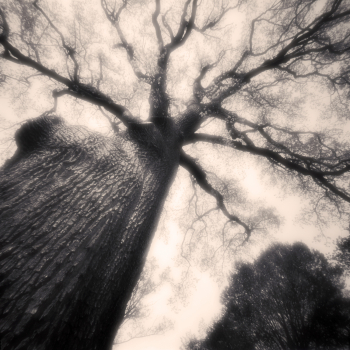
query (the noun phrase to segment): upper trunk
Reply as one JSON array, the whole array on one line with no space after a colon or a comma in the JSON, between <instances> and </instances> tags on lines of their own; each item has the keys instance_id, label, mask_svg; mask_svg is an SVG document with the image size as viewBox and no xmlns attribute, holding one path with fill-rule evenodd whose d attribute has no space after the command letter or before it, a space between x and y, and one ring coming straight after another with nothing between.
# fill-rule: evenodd
<instances>
[{"instance_id":1,"label":"upper trunk","mask_svg":"<svg viewBox=\"0 0 350 350\"><path fill-rule=\"evenodd\" d=\"M178 164L179 146L174 128L171 123L160 131L152 124L132 125L126 133L109 138L94 134L81 127L68 127L58 118L41 117L24 125L17 133L16 138L18 146L17 154L7 163L2 171L0 186L0 224L1 230L0 245L0 315L0 336L3 349L100 349L109 349L112 345L114 335L123 318L125 307L141 271L160 211Z\"/></svg>"}]
</instances>

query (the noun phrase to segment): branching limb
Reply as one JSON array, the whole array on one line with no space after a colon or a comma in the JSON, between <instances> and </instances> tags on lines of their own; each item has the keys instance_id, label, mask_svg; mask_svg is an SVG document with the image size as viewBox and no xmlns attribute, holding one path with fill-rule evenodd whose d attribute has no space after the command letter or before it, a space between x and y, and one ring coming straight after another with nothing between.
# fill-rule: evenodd
<instances>
[{"instance_id":1,"label":"branching limb","mask_svg":"<svg viewBox=\"0 0 350 350\"><path fill-rule=\"evenodd\" d=\"M243 227L245 231L246 237L245 241L248 241L251 234L252 230L248 225L243 222L235 215L230 214L227 209L224 203L224 199L221 193L214 189L208 181L206 174L203 169L199 166L193 158L186 154L182 151L180 155L180 165L184 167L195 179L200 187L206 192L215 198L217 203L217 206L222 212L229 220L234 222Z\"/></svg>"},{"instance_id":2,"label":"branching limb","mask_svg":"<svg viewBox=\"0 0 350 350\"><path fill-rule=\"evenodd\" d=\"M239 7L240 3L239 1L236 6L232 7L222 6L220 13L214 18L210 20L209 17L207 20L205 24L200 28L194 24L193 29L201 33L205 33L208 29L213 30L220 22L223 18L229 11Z\"/></svg>"},{"instance_id":3,"label":"branching limb","mask_svg":"<svg viewBox=\"0 0 350 350\"><path fill-rule=\"evenodd\" d=\"M162 17L162 22L164 26L168 31L171 41L173 41L174 37L173 31L172 30L166 19L166 17L167 13L171 10L169 9Z\"/></svg>"},{"instance_id":4,"label":"branching limb","mask_svg":"<svg viewBox=\"0 0 350 350\"><path fill-rule=\"evenodd\" d=\"M204 97L205 95L205 91L201 83L207 73L212 69L217 66L217 64L221 61L227 51L224 50L220 52L219 57L216 62L212 63L213 64L208 64L202 67L199 75L195 80L193 86L193 95L198 103L200 103Z\"/></svg>"},{"instance_id":5,"label":"branching limb","mask_svg":"<svg viewBox=\"0 0 350 350\"><path fill-rule=\"evenodd\" d=\"M66 78L38 63L23 54L9 43L5 40L0 42L6 50L3 58L7 59L15 63L30 67L38 71L44 75L57 81L67 86L68 90L63 90L56 96L67 94L77 98L105 108L110 112L115 115L127 126L131 123L138 122L137 118L133 117L126 108L113 102L112 99L91 86L80 83L76 84Z\"/></svg>"},{"instance_id":6,"label":"branching limb","mask_svg":"<svg viewBox=\"0 0 350 350\"><path fill-rule=\"evenodd\" d=\"M157 64L158 68L156 73L151 79L151 91L149 99L150 105L150 119L154 121L169 117L169 98L166 91L167 77L167 68L170 56L171 53L184 44L190 35L193 28L198 4L198 0L187 0L185 3L180 21L180 25L176 35L174 36L170 27L167 23L164 14L163 18L163 22L168 30L171 38L171 42L164 46L157 18L160 12L160 2L156 0L156 10L152 18L153 24L156 30L158 41L158 45L160 49ZM188 9L191 3L192 7L191 14L189 20L186 19Z\"/></svg>"},{"instance_id":7,"label":"branching limb","mask_svg":"<svg viewBox=\"0 0 350 350\"><path fill-rule=\"evenodd\" d=\"M33 1L33 5L37 10L41 12L55 32L59 35L61 40L62 46L64 48L66 55L70 57L74 64L74 69L73 78L75 82L78 82L79 76L78 74L79 70L79 65L76 56L76 50L67 44L62 33L59 30L54 24L49 17L38 4L38 0Z\"/></svg>"},{"instance_id":8,"label":"branching limb","mask_svg":"<svg viewBox=\"0 0 350 350\"><path fill-rule=\"evenodd\" d=\"M120 119L119 121L117 121L114 119L113 121L107 113L106 114L100 105L99 108L100 111L103 115L109 122L114 132L119 132L119 127L117 126L121 123Z\"/></svg>"},{"instance_id":9,"label":"branching limb","mask_svg":"<svg viewBox=\"0 0 350 350\"><path fill-rule=\"evenodd\" d=\"M339 155L335 149L325 144L322 140L322 135L316 132L304 131L294 131L276 126L269 123L257 124L243 118L234 113L222 108L222 114L217 114L216 117L221 118L226 121L226 126L233 140L239 138L247 144L253 144L247 133L259 133L263 138L269 148L287 156L295 162L303 163L309 168L313 168L318 167L317 171L321 171L325 175L333 175L337 176L344 174L347 170L346 164L350 163L349 152L346 151ZM305 144L300 141L300 136L307 135L314 138L319 154L312 156L306 156L298 153L305 153ZM267 130L272 129L293 139L293 149L282 143L275 140ZM235 126L235 124L247 126L251 129L244 131L239 131Z\"/></svg>"},{"instance_id":10,"label":"branching limb","mask_svg":"<svg viewBox=\"0 0 350 350\"><path fill-rule=\"evenodd\" d=\"M264 148L258 147L252 144L242 144L242 142L232 140L219 136L210 135L201 133L196 133L187 140L187 144L197 142L207 142L213 144L221 145L233 148L240 151L247 152L251 154L263 157L269 160L274 164L279 165L288 170L296 171L298 173L305 176L309 176L320 186L328 189L337 196L350 203L350 195L331 183L326 177L329 176L333 177L336 176L340 176L346 173L350 172L350 164L345 165L341 169L334 171L325 171L313 170L309 164L297 162L293 159L287 159L277 152Z\"/></svg>"},{"instance_id":11,"label":"branching limb","mask_svg":"<svg viewBox=\"0 0 350 350\"><path fill-rule=\"evenodd\" d=\"M157 37L160 50L157 63L158 69L151 79L151 91L149 100L150 104L150 118L164 118L168 116L169 108L169 99L166 92L167 74L167 68L171 52L175 51L179 47L184 44L192 31L196 15L197 5L198 0L187 0L184 5L179 28L177 34L174 36L170 27L167 23L164 14L163 21L170 34L171 42L164 46L157 18L160 12L160 2L156 0L156 10L152 17L153 24L156 30ZM186 17L188 8L192 1L192 10L190 18L187 22Z\"/></svg>"},{"instance_id":12,"label":"branching limb","mask_svg":"<svg viewBox=\"0 0 350 350\"><path fill-rule=\"evenodd\" d=\"M152 16L152 22L155 29L158 42L159 51L161 51L164 45L163 46L163 41L161 32L160 27L158 21L158 17L160 13L160 0L155 0L156 4L156 8L155 11Z\"/></svg>"},{"instance_id":13,"label":"branching limb","mask_svg":"<svg viewBox=\"0 0 350 350\"><path fill-rule=\"evenodd\" d=\"M110 22L116 29L120 39L121 43L116 45L115 47L122 47L126 50L127 54L128 60L133 70L135 75L140 79L149 84L150 82L150 76L141 72L135 57L135 51L133 47L126 39L119 23L121 14L128 4L128 0L123 0L122 6L116 11L108 6L107 0L101 0L101 5L105 13L107 18Z\"/></svg>"},{"instance_id":14,"label":"branching limb","mask_svg":"<svg viewBox=\"0 0 350 350\"><path fill-rule=\"evenodd\" d=\"M46 76L55 80L67 86L74 84L71 80L64 77L54 71L47 68L41 64L28 57L23 54L16 48L9 43L7 39L3 36L4 37L0 37L0 44L4 47L5 51L2 55L3 58L15 63L29 67L34 69Z\"/></svg>"},{"instance_id":15,"label":"branching limb","mask_svg":"<svg viewBox=\"0 0 350 350\"><path fill-rule=\"evenodd\" d=\"M184 5L183 12L181 17L179 29L178 29L177 33L173 39L170 44L166 45L169 50L169 51L173 51L184 44L190 35L192 30L193 30L196 16L196 13L198 5L198 0L187 0ZM187 12L189 6L192 1L192 8L191 15L188 21L186 20Z\"/></svg>"},{"instance_id":16,"label":"branching limb","mask_svg":"<svg viewBox=\"0 0 350 350\"><path fill-rule=\"evenodd\" d=\"M104 108L109 112L116 116L127 128L130 123L140 123L140 121L135 117L131 115L127 108L116 104L107 96L90 86L80 84L69 89L66 89L56 92L54 96L56 97L60 97L64 95L69 95L78 99L83 100ZM115 129L115 122L111 122L113 129Z\"/></svg>"},{"instance_id":17,"label":"branching limb","mask_svg":"<svg viewBox=\"0 0 350 350\"><path fill-rule=\"evenodd\" d=\"M274 16L286 14L294 8L280 1L275 3L261 15L252 21L249 43L249 50L245 52L234 67L216 77L206 90L206 96L217 103L221 102L238 91L255 77L269 70L278 69L292 75L295 78L303 78L315 75L321 76L320 68L325 68L331 65L333 61L328 58L347 56L350 50L349 35L344 28L339 27L339 32L344 35L341 39L333 34L335 28L350 19L350 10L340 8L342 1L334 0L330 9L315 18L303 26L297 23L304 21L307 13L291 13L287 23L274 22ZM264 50L258 53L254 52L253 38L256 31L256 23L265 21L276 28L280 28L281 32L278 38ZM248 57L264 57L268 58L261 64L245 72L238 69ZM315 65L315 70L299 73L297 67L292 67L296 62L307 61ZM339 77L333 78L328 74L329 78L335 82L344 84L348 79ZM306 11L311 12L310 8ZM304 19L298 18L299 15Z\"/></svg>"},{"instance_id":18,"label":"branching limb","mask_svg":"<svg viewBox=\"0 0 350 350\"><path fill-rule=\"evenodd\" d=\"M32 68L34 69L43 75L56 81L66 86L68 89L58 92L54 92L54 96L58 97L66 94L105 108L108 111L115 115L127 126L131 123L139 123L138 118L132 116L128 110L123 106L117 104L108 96L104 94L94 87L71 80L46 67L40 63L23 54L7 40L9 31L8 25L4 14L2 10L0 13L2 21L3 32L0 36L0 43L4 48L5 50L1 57L14 63Z\"/></svg>"}]
</instances>

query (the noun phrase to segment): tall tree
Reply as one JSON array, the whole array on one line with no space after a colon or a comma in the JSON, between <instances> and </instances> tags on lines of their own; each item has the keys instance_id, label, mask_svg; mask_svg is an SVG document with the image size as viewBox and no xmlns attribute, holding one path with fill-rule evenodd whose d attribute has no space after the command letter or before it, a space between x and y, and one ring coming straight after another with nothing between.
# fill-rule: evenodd
<instances>
[{"instance_id":1,"label":"tall tree","mask_svg":"<svg viewBox=\"0 0 350 350\"><path fill-rule=\"evenodd\" d=\"M14 89L21 100L29 88L36 94L40 84L43 97L52 92L54 107L36 119L26 122L16 133L17 151L1 171L0 334L3 349L108 349L123 318L127 302L140 275L161 209L179 165L185 168L198 186L215 200L216 206L227 220L222 235L222 248L224 252L236 241L245 242L271 218L267 211L257 211L259 215L248 217L233 208L225 195L231 192L224 186L218 186L196 159L184 151L184 146L201 143L232 149L232 167L238 154L253 155L266 160L271 169L294 178L316 203L333 204L339 212L345 211L350 200L348 181L350 167L349 148L339 132L299 130L293 123L299 111L295 103L296 86L305 81L314 82L333 94L338 116L343 117L346 110L343 100L349 94L350 6L346 0L301 0L265 2L256 7L260 13L253 19L254 6L242 2L185 0L179 1L101 0L99 10L94 2L73 1L71 16L67 4L48 1L7 0L0 8L1 81ZM61 98L90 104L111 122L112 137L96 134L83 127L69 125L54 113ZM237 44L225 29L241 9L246 9L250 23L243 32L241 43ZM223 127L219 134L197 132L210 117ZM186 44L198 53L193 62L177 57ZM248 104L251 116L237 115L239 109L242 114ZM208 57L206 45L215 45L215 49ZM179 99L179 90L188 95ZM149 109L140 102L148 100ZM190 80L185 73L195 74Z\"/></svg>"},{"instance_id":2,"label":"tall tree","mask_svg":"<svg viewBox=\"0 0 350 350\"><path fill-rule=\"evenodd\" d=\"M341 269L330 265L322 254L316 251L310 251L304 244L296 243L292 245L276 244L263 253L253 264L242 263L237 267L237 271L231 276L229 285L222 297L225 310L222 317L211 327L205 340L201 341L192 340L186 348L193 349L295 349L341 349L348 345L350 340L350 302L342 296Z\"/></svg>"}]
</instances>

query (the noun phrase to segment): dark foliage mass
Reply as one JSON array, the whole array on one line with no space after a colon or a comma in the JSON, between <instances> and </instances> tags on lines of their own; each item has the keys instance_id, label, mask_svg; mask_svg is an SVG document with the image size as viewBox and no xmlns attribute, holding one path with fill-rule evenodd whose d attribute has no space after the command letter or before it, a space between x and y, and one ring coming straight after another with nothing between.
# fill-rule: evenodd
<instances>
[{"instance_id":1,"label":"dark foliage mass","mask_svg":"<svg viewBox=\"0 0 350 350\"><path fill-rule=\"evenodd\" d=\"M230 284L222 296L222 301L226 309L221 318L210 327L207 337L201 341L193 339L187 344L187 349L225 350L234 349L240 350L285 349L345 349L350 343L350 301L342 296L341 269L330 265L322 254L316 251L310 251L304 244L296 243L292 245L274 245L266 251L252 264L242 263L237 267L237 272L230 277Z\"/></svg>"},{"instance_id":2,"label":"dark foliage mass","mask_svg":"<svg viewBox=\"0 0 350 350\"><path fill-rule=\"evenodd\" d=\"M333 258L337 260L338 264L343 268L346 274L349 274L350 270L350 237L346 237L338 239L337 244L336 250L333 256Z\"/></svg>"}]
</instances>

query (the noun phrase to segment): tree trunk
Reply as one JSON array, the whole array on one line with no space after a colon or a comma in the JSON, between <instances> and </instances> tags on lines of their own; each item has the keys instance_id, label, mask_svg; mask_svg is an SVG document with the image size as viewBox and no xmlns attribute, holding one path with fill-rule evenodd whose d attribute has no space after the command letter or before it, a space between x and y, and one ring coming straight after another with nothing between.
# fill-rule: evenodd
<instances>
[{"instance_id":1,"label":"tree trunk","mask_svg":"<svg viewBox=\"0 0 350 350\"><path fill-rule=\"evenodd\" d=\"M142 269L160 211L178 165L179 147L174 126L170 123L160 131L151 123L131 125L128 131L109 138L89 132L85 128L68 126L58 117L44 116L23 125L16 135L18 150L14 157L6 163L1 173L0 192L0 225L1 229L0 246L0 327L1 349L51 349L73 350L78 349L110 349L117 329L123 318L125 307Z\"/></svg>"}]
</instances>

